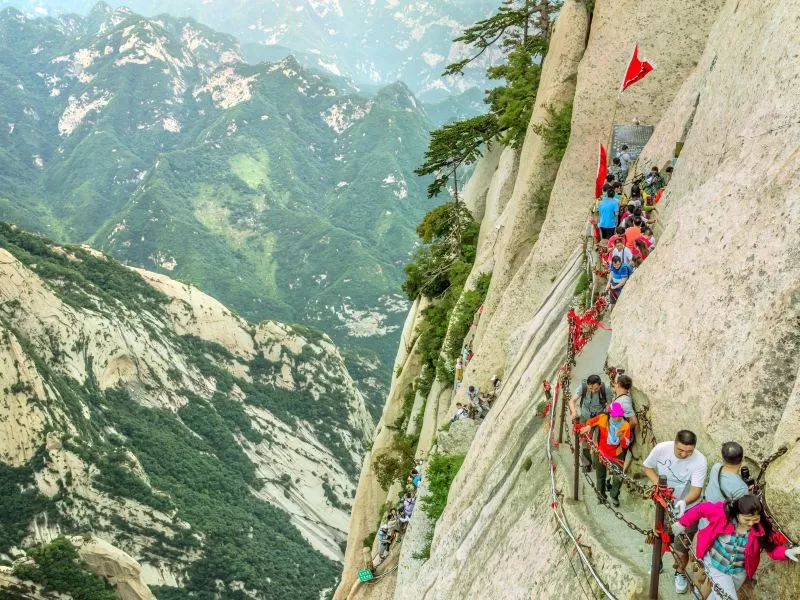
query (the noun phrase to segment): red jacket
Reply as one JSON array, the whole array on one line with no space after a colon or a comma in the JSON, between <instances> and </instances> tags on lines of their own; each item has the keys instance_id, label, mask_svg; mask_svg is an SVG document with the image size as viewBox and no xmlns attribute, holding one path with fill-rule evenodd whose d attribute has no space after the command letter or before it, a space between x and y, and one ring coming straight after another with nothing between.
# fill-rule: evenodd
<instances>
[{"instance_id":1,"label":"red jacket","mask_svg":"<svg viewBox=\"0 0 800 600\"><path fill-rule=\"evenodd\" d=\"M599 431L598 447L600 452L604 457L617 463L621 463L620 457L630 445L631 439L631 430L630 425L627 421L623 421L619 427L618 432L619 444L613 445L608 443L609 416L605 413L601 413L596 416L587 420L586 425L592 427L597 427Z\"/></svg>"},{"instance_id":2,"label":"red jacket","mask_svg":"<svg viewBox=\"0 0 800 600\"><path fill-rule=\"evenodd\" d=\"M686 527L693 525L703 518L708 519L709 523L705 528L699 530L697 536L697 558L702 559L712 546L719 535L726 534L732 534L736 531L734 524L729 521L724 509L724 503L702 502L686 512L679 522ZM758 524L750 529L744 552L744 564L747 577L752 578L758 567L763 546L763 537L765 533L761 526ZM771 550L767 550L767 554L774 560L787 560L785 555L786 546L776 546Z\"/></svg>"}]
</instances>

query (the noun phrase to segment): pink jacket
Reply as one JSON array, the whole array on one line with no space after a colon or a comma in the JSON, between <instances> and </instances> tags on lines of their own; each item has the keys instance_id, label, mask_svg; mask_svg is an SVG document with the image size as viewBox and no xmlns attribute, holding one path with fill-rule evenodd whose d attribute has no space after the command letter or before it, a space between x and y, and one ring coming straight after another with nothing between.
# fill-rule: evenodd
<instances>
[{"instance_id":1,"label":"pink jacket","mask_svg":"<svg viewBox=\"0 0 800 600\"><path fill-rule=\"evenodd\" d=\"M686 527L693 525L702 518L706 518L710 522L706 527L698 531L697 538L697 558L702 559L712 546L719 535L726 534L732 534L736 531L734 524L729 521L724 509L724 503L703 502L685 512L687 513L678 521ZM764 529L758 523L750 531L744 553L744 564L747 577L752 578L758 567L763 544ZM787 560L785 555L786 547L781 545L767 551L768 555L775 560Z\"/></svg>"}]
</instances>

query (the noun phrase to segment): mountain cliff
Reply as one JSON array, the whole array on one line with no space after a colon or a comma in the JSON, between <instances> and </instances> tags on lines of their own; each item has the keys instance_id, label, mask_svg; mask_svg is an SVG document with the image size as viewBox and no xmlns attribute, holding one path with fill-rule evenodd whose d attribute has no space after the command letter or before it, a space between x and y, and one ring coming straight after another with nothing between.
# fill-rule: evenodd
<instances>
[{"instance_id":1,"label":"mountain cliff","mask_svg":"<svg viewBox=\"0 0 800 600\"><path fill-rule=\"evenodd\" d=\"M474 354L464 373L464 385L454 394L451 380L438 382L413 408L423 414L416 457L465 455L437 522L416 507L406 536L370 585L357 582L356 571L366 565L382 502L394 502L398 488L381 489L374 457L391 448L387 431L403 408L405 391L419 375L418 327L426 318L418 301L409 313L390 394L360 478L339 598L640 598L646 595L651 546L597 501L587 480L580 482L578 502L572 501L572 454L567 444L554 445L542 380L558 381L567 358L567 310L580 307L585 290L599 284L586 258L586 234L594 192L598 140L609 140L612 125L639 122L656 126L634 170L639 173L669 163L681 147L674 174L657 208L657 248L632 277L616 307L570 368L573 385L608 366L623 368L634 380L633 401L652 429L640 433L648 442L670 440L680 428L693 429L710 464L718 460L721 443L734 439L742 443L754 474L760 461L786 446L765 472L763 493L769 510L791 540L800 537L797 479L800 445L797 438L798 242L800 215L791 181L800 173L796 95L790 89L799 71L791 47L800 13L798 7L779 2L598 1L590 3L566 0L555 25L529 130L518 156L510 149L492 147L477 165L464 198L481 224L480 245L470 281L491 270L492 278L480 318L470 336ZM740 597L789 600L800 586L796 566L762 561L756 584L746 584ZM468 384L487 389L491 374L501 374L504 386L487 417L476 429L470 421L447 425ZM560 164L548 159L540 132L549 106L572 102L570 141ZM635 41L658 68L620 96L617 88ZM621 514L639 528L653 528L653 503L623 491ZM659 597L672 599L674 592L666 558ZM640 476L642 455L650 448L638 442L630 474ZM569 390L559 390L557 412Z\"/></svg>"},{"instance_id":2,"label":"mountain cliff","mask_svg":"<svg viewBox=\"0 0 800 600\"><path fill-rule=\"evenodd\" d=\"M427 101L435 101L469 89L484 90L486 66L496 57L491 49L479 63L468 68L464 77L443 79L439 77L445 65L462 57L467 50L462 45L450 42L469 24L490 14L499 5L496 0L419 0L410 3L393 0L304 0L290 2L239 0L232 11L229 0L112 0L110 4L117 7L126 6L149 17L166 13L178 16L186 16L238 37L243 42L245 54L259 61L278 59L295 52L305 67L352 78L361 85L384 85L397 81L404 81ZM110 5L95 0L4 0L33 15L56 15L71 11L84 14Z\"/></svg>"},{"instance_id":3,"label":"mountain cliff","mask_svg":"<svg viewBox=\"0 0 800 600\"><path fill-rule=\"evenodd\" d=\"M429 128L424 110L405 85L395 82L367 98L339 88L331 79L303 68L291 57L275 63L245 64L238 41L187 19L169 17L145 18L126 9L113 10L101 3L85 19L75 15L32 19L10 8L0 13L0 40L3 101L0 106L4 150L0 155L0 217L67 243L91 243L127 263L189 281L248 318L301 322L323 329L348 350L348 363L366 379L381 380L374 366L387 359L407 306L397 291L402 279L402 266L414 244L416 223L431 204L413 170L422 158Z\"/></svg>"},{"instance_id":4,"label":"mountain cliff","mask_svg":"<svg viewBox=\"0 0 800 600\"><path fill-rule=\"evenodd\" d=\"M0 475L3 481L1 554L5 558L18 556L20 547L49 541L60 533L96 536L99 545L108 542L131 556L123 560L94 546L100 571L104 561L115 564L118 576L135 557L141 564L141 579L161 597L175 598L217 590L220 598L240 597L241 591L276 598L295 597L318 598L321 590L333 587L345 537L357 464L371 436L372 422L364 401L331 339L312 330L268 321L249 324L200 290L158 274L129 268L88 247L59 245L6 224L0 224L0 384L4 394L0 427ZM91 564L92 549L87 546L80 553Z\"/></svg>"}]
</instances>

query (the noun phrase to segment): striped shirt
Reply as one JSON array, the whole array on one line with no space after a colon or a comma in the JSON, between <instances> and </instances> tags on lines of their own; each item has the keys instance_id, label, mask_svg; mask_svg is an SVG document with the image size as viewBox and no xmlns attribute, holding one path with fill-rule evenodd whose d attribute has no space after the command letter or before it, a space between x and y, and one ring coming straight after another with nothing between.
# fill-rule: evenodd
<instances>
[{"instance_id":1,"label":"striped shirt","mask_svg":"<svg viewBox=\"0 0 800 600\"><path fill-rule=\"evenodd\" d=\"M722 534L717 537L709 552L712 566L723 573L731 575L744 572L744 553L748 537L747 533L739 535L735 534Z\"/></svg>"}]
</instances>

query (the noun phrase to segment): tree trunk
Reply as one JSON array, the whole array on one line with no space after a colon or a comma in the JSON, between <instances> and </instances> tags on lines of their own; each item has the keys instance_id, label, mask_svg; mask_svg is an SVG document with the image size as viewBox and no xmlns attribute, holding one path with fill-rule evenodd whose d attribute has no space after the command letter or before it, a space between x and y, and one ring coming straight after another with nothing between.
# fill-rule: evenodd
<instances>
[{"instance_id":1,"label":"tree trunk","mask_svg":"<svg viewBox=\"0 0 800 600\"><path fill-rule=\"evenodd\" d=\"M550 32L550 9L549 0L541 0L538 7L539 16L538 23L538 27L540 30L540 34L546 42L549 42Z\"/></svg>"},{"instance_id":2,"label":"tree trunk","mask_svg":"<svg viewBox=\"0 0 800 600\"><path fill-rule=\"evenodd\" d=\"M529 36L529 27L532 14L531 15L530 4L532 0L525 0L524 9L525 7L525 12L524 25L522 45L526 48Z\"/></svg>"},{"instance_id":3,"label":"tree trunk","mask_svg":"<svg viewBox=\"0 0 800 600\"><path fill-rule=\"evenodd\" d=\"M454 188L454 198L456 218L456 248L459 256L463 256L462 241L462 232L458 191L457 169L457 165L453 168Z\"/></svg>"}]
</instances>

